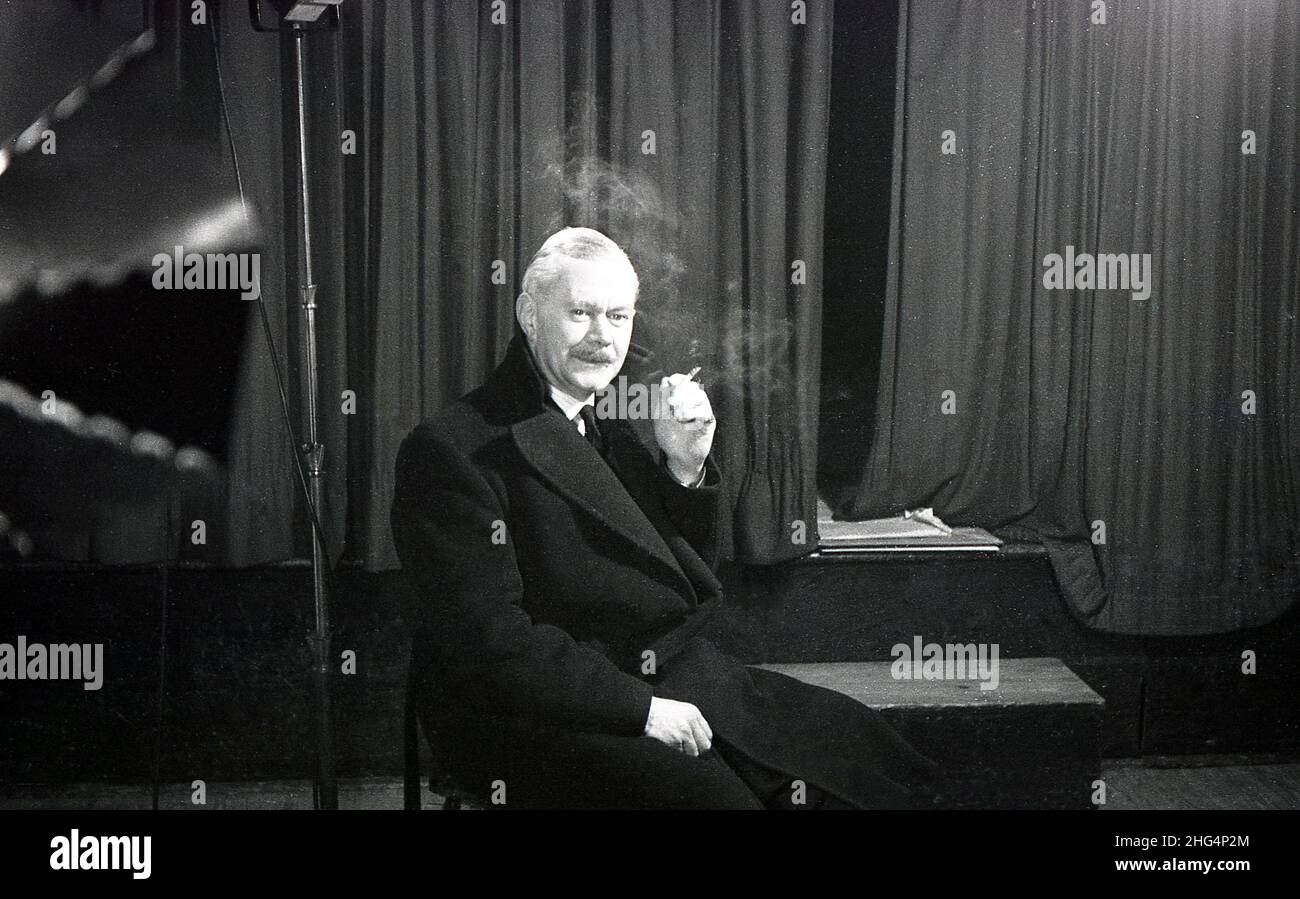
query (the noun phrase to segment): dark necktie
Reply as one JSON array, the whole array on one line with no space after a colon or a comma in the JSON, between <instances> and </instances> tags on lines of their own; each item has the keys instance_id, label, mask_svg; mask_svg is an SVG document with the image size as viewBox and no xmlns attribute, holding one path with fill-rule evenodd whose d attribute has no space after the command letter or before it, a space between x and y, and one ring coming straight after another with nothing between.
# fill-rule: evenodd
<instances>
[{"instance_id":1,"label":"dark necktie","mask_svg":"<svg viewBox=\"0 0 1300 899\"><path fill-rule=\"evenodd\" d=\"M584 426L586 439L597 451L603 458L605 455L605 443L601 432L598 426L593 405L587 403L579 411L579 415Z\"/></svg>"}]
</instances>

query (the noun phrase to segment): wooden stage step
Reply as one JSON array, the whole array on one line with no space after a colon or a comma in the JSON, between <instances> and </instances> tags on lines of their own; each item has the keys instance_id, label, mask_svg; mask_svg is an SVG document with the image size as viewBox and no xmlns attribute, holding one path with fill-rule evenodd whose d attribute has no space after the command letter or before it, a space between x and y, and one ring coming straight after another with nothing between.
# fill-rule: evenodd
<instances>
[{"instance_id":1,"label":"wooden stage step","mask_svg":"<svg viewBox=\"0 0 1300 899\"><path fill-rule=\"evenodd\" d=\"M1056 658L998 659L998 688L982 691L979 680L896 680L891 673L892 662L825 662L758 665L813 685L835 690L880 711L913 745L940 764L948 774L948 806L959 808L1090 808L1101 769L1101 724L1105 704L1100 696Z\"/></svg>"}]
</instances>

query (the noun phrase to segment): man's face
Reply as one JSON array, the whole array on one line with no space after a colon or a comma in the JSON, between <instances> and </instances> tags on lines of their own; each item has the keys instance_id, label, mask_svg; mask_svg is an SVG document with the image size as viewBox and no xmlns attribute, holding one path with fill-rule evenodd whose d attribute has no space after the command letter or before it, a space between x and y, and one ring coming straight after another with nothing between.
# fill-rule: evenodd
<instances>
[{"instance_id":1,"label":"man's face","mask_svg":"<svg viewBox=\"0 0 1300 899\"><path fill-rule=\"evenodd\" d=\"M550 385L581 401L603 389L611 382L623 365L632 335L636 287L631 273L621 260L602 257L588 260L566 260L561 273L540 296L530 297L521 310L521 323L542 373Z\"/></svg>"}]
</instances>

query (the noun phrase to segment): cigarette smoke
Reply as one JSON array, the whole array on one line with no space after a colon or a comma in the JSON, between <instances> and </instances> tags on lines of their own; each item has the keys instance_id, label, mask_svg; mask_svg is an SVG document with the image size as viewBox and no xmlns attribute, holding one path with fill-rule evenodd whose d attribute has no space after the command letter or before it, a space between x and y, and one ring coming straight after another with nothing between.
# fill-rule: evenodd
<instances>
[{"instance_id":1,"label":"cigarette smoke","mask_svg":"<svg viewBox=\"0 0 1300 899\"><path fill-rule=\"evenodd\" d=\"M778 389L791 346L793 323L784 316L761 315L755 310L785 308L762 297L746 296L739 277L721 272L721 262L702 254L718 252L717 235L703 232L709 220L698 204L712 198L689 198L670 207L659 184L648 174L615 164L596 151L597 135L608 132L593 95L581 91L570 101L569 127L552 141L536 148L532 170L538 195L559 197L563 205L548 220L545 234L535 235L534 246L565 225L593 227L607 234L626 250L638 274L641 286L633 342L654 352L652 367L666 373L684 372L701 365L700 381L707 387L771 391Z\"/></svg>"}]
</instances>

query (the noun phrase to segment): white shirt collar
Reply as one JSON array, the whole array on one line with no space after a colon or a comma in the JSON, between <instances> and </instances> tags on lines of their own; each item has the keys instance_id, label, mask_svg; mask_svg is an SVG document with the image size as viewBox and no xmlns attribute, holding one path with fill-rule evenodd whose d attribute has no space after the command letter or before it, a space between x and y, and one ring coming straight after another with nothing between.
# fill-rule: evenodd
<instances>
[{"instance_id":1,"label":"white shirt collar","mask_svg":"<svg viewBox=\"0 0 1300 899\"><path fill-rule=\"evenodd\" d=\"M578 400L554 386L549 386L550 395L566 416L571 421L575 419L584 405L593 404L595 393L590 394L586 400Z\"/></svg>"}]
</instances>

